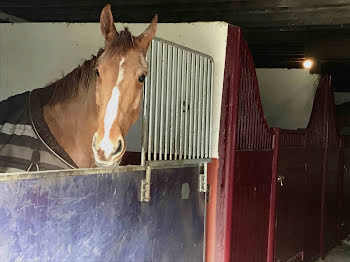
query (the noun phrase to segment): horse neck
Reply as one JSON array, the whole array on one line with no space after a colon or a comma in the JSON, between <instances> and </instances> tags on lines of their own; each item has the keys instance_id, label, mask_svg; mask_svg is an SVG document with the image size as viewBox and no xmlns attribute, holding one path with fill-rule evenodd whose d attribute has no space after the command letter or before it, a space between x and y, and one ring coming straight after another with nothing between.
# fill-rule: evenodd
<instances>
[{"instance_id":1,"label":"horse neck","mask_svg":"<svg viewBox=\"0 0 350 262\"><path fill-rule=\"evenodd\" d=\"M79 167L89 167L94 166L94 161L92 147L91 148L93 135L97 128L97 110L95 98L95 79L89 83L91 85L88 89L85 85L89 82L86 81L79 81L78 94L74 97L65 102L61 102L51 105L44 106L43 111L45 120L51 132L56 140L76 164Z\"/></svg>"}]
</instances>

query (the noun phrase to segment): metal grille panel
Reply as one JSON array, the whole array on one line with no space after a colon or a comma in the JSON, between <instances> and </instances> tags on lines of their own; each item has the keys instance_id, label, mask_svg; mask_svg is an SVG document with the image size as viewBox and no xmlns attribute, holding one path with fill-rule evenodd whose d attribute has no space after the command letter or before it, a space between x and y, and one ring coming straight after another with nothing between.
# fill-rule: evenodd
<instances>
[{"instance_id":1,"label":"metal grille panel","mask_svg":"<svg viewBox=\"0 0 350 262\"><path fill-rule=\"evenodd\" d=\"M198 160L211 158L212 101L213 83L213 60L209 56L160 39L153 39L147 55L147 60L149 64L149 73L145 83L144 94L143 117L142 156L141 161L143 165L148 161L177 160Z\"/></svg>"}]
</instances>

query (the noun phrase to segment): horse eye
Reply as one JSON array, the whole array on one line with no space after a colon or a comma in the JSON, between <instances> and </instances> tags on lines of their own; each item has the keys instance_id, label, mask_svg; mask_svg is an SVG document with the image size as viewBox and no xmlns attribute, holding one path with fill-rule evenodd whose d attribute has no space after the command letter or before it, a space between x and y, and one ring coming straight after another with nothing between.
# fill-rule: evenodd
<instances>
[{"instance_id":1,"label":"horse eye","mask_svg":"<svg viewBox=\"0 0 350 262\"><path fill-rule=\"evenodd\" d=\"M144 82L145 80L145 75L141 75L139 78L139 82Z\"/></svg>"},{"instance_id":2,"label":"horse eye","mask_svg":"<svg viewBox=\"0 0 350 262\"><path fill-rule=\"evenodd\" d=\"M97 77L101 76L99 74L99 72L96 68L95 74L96 72Z\"/></svg>"}]
</instances>

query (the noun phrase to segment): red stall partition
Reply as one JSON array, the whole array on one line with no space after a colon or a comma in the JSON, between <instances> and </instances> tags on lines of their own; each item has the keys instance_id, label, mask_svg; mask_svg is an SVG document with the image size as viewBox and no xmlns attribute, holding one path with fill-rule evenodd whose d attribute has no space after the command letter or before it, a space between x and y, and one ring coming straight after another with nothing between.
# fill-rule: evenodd
<instances>
[{"instance_id":1,"label":"red stall partition","mask_svg":"<svg viewBox=\"0 0 350 262\"><path fill-rule=\"evenodd\" d=\"M340 194L342 169L340 139L335 129L334 116L334 105L329 77L321 77L315 97L312 113L307 128L295 131L270 128L265 120L260 98L254 63L246 42L242 38L240 28L229 26L227 45L220 134L217 198L217 224L215 261L246 262L269 262L312 261L314 257L324 256L325 252L337 243L340 220Z\"/></svg>"},{"instance_id":2,"label":"red stall partition","mask_svg":"<svg viewBox=\"0 0 350 262\"><path fill-rule=\"evenodd\" d=\"M350 234L350 140L349 129L350 125L349 116L349 108L350 102L345 103L337 106L336 112L337 126L338 130L342 133L342 148L343 168L344 176L342 176L341 187L341 195L343 200L341 203L340 207L342 215L340 222L341 225L339 238L342 239L348 238Z\"/></svg>"},{"instance_id":3,"label":"red stall partition","mask_svg":"<svg viewBox=\"0 0 350 262\"><path fill-rule=\"evenodd\" d=\"M306 133L306 147L307 159L305 171L306 171L306 187L307 187L304 204L305 205L304 228L304 255L306 259L312 259L320 256L320 245L321 225L322 179L324 167L324 163L323 161L325 154L326 115L325 101L326 97L325 87L329 81L324 81L327 79L321 79L315 95L313 107Z\"/></svg>"},{"instance_id":4,"label":"red stall partition","mask_svg":"<svg viewBox=\"0 0 350 262\"><path fill-rule=\"evenodd\" d=\"M263 116L263 112L260 101L259 91L257 87L257 82L254 64L246 42L242 40L241 45L240 63L241 67L238 95L237 141L235 153L235 160L236 164L233 170L233 192L232 215L232 230L231 261L259 261L261 257L266 257L267 247L267 241L269 218L270 194L273 153L273 129L269 128Z\"/></svg>"},{"instance_id":5,"label":"red stall partition","mask_svg":"<svg viewBox=\"0 0 350 262\"><path fill-rule=\"evenodd\" d=\"M219 159L216 214L216 240L215 261L236 261L243 262L266 261L268 250L268 241L270 217L271 185L275 183L272 176L273 170L273 163L277 164L275 150L274 130L268 126L263 115L254 64L246 42L242 39L240 28L229 26L228 31L222 106L219 148Z\"/></svg>"},{"instance_id":6,"label":"red stall partition","mask_svg":"<svg viewBox=\"0 0 350 262\"><path fill-rule=\"evenodd\" d=\"M342 168L340 137L335 129L334 116L334 104L333 94L331 90L329 77L322 77L316 92L312 111L309 123L306 129L296 131L284 130L280 131L278 171L279 182L277 187L276 232L276 244L275 261L311 261L319 256L324 257L325 252L336 245L336 241L339 237L340 213L340 191Z\"/></svg>"},{"instance_id":7,"label":"red stall partition","mask_svg":"<svg viewBox=\"0 0 350 262\"><path fill-rule=\"evenodd\" d=\"M321 256L324 257L324 254L331 248L335 246L340 238L340 217L341 211L340 207L341 201L341 188L343 172L342 143L335 126L335 107L333 93L330 87L330 79L328 79L328 84L326 88L326 103L325 107L328 111L326 117L326 128L327 132L325 137L326 141L326 155L324 158L325 171L323 175L323 187L322 216L323 220L321 221L322 225L321 236Z\"/></svg>"}]
</instances>

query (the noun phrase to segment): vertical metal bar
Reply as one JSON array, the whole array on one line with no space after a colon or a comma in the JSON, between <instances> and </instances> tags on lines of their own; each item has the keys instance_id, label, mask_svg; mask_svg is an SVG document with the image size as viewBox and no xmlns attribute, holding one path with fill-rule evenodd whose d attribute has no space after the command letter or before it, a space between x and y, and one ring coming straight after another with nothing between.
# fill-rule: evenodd
<instances>
[{"instance_id":1,"label":"vertical metal bar","mask_svg":"<svg viewBox=\"0 0 350 262\"><path fill-rule=\"evenodd\" d=\"M179 138L179 116L180 106L181 100L180 102L181 78L181 72L182 54L182 50L180 49L178 49L177 56L177 67L176 94L176 98L175 121L175 141L174 148L175 146L174 155L175 155L174 158L176 160L178 159L179 147L179 142L178 144Z\"/></svg>"},{"instance_id":2,"label":"vertical metal bar","mask_svg":"<svg viewBox=\"0 0 350 262\"><path fill-rule=\"evenodd\" d=\"M166 85L165 81L167 76L166 73L166 59L167 53L166 44L164 43L162 43L162 65L161 92L160 112L160 126L159 153L159 160L162 160L162 157L164 145L163 141L164 135L164 129L163 125L164 121L164 112L166 105L164 102L164 95L166 91Z\"/></svg>"},{"instance_id":3,"label":"vertical metal bar","mask_svg":"<svg viewBox=\"0 0 350 262\"><path fill-rule=\"evenodd\" d=\"M156 75L155 94L155 114L154 137L153 160L157 160L157 152L159 139L158 134L158 128L159 122L158 118L159 112L159 92L161 80L161 71L160 73L161 65L161 44L158 40L157 42L157 46L156 65Z\"/></svg>"},{"instance_id":4,"label":"vertical metal bar","mask_svg":"<svg viewBox=\"0 0 350 262\"><path fill-rule=\"evenodd\" d=\"M186 71L186 52L184 49L182 52L181 75L181 91L180 110L180 133L179 131L180 137L180 141L179 148L180 150L179 155L179 159L183 159L183 125L184 127L183 119L186 106L185 100L185 91Z\"/></svg>"},{"instance_id":5,"label":"vertical metal bar","mask_svg":"<svg viewBox=\"0 0 350 262\"><path fill-rule=\"evenodd\" d=\"M210 66L211 63L209 59L206 71L207 76L206 79L207 79L206 88L207 92L206 97L206 116L205 141L205 157L208 158L209 156L209 139L210 131L209 133L210 119L210 110L211 112L210 103L210 95L211 97L210 90L211 81Z\"/></svg>"},{"instance_id":6,"label":"vertical metal bar","mask_svg":"<svg viewBox=\"0 0 350 262\"><path fill-rule=\"evenodd\" d=\"M209 117L210 115L209 124L209 156L207 157L211 158L212 154L212 121L213 117L212 115L213 109L212 111L213 97L213 91L214 81L213 77L214 71L213 62L211 62L210 65L211 70L210 71L211 80L210 87L210 104L209 108L210 112Z\"/></svg>"},{"instance_id":7,"label":"vertical metal bar","mask_svg":"<svg viewBox=\"0 0 350 262\"><path fill-rule=\"evenodd\" d=\"M151 160L152 144L152 132L153 118L152 120L153 112L153 92L155 79L154 79L156 71L155 64L154 66L156 52L155 51L156 42L152 40L151 45L151 69L152 69L150 73L150 94L149 101L150 99L149 106L149 117L148 136L148 159L146 160L150 161Z\"/></svg>"},{"instance_id":8,"label":"vertical metal bar","mask_svg":"<svg viewBox=\"0 0 350 262\"><path fill-rule=\"evenodd\" d=\"M172 70L173 68L172 79L171 98L171 116L170 123L171 121L170 128L170 148L169 152L170 154L169 159L172 160L173 158L174 138L174 125L175 109L176 81L176 68L177 48L173 48L173 57Z\"/></svg>"},{"instance_id":9,"label":"vertical metal bar","mask_svg":"<svg viewBox=\"0 0 350 262\"><path fill-rule=\"evenodd\" d=\"M198 129L197 136L197 152L196 154L197 158L200 158L201 149L202 129L202 105L203 85L203 57L200 57L199 60L199 72L198 91L198 99L197 106L198 104L198 109L197 122L198 120L197 127L197 131Z\"/></svg>"},{"instance_id":10,"label":"vertical metal bar","mask_svg":"<svg viewBox=\"0 0 350 262\"><path fill-rule=\"evenodd\" d=\"M195 55L195 64L196 62L195 71L195 83L194 88L195 86L194 93L194 120L193 139L193 145L192 158L195 159L196 157L197 149L196 151L198 130L197 128L198 116L198 94L199 76L199 59L198 55Z\"/></svg>"},{"instance_id":11,"label":"vertical metal bar","mask_svg":"<svg viewBox=\"0 0 350 262\"><path fill-rule=\"evenodd\" d=\"M191 56L190 52L186 51L187 55L186 56L186 93L185 112L185 119L184 138L184 159L187 159L189 155L188 154L188 150L189 134L188 130L189 128L188 124L189 118L189 109L190 111L189 104L190 89L191 73Z\"/></svg>"},{"instance_id":12,"label":"vertical metal bar","mask_svg":"<svg viewBox=\"0 0 350 262\"><path fill-rule=\"evenodd\" d=\"M207 112L206 107L207 86L207 70L208 62L207 58L204 58L203 73L202 95L202 113L201 117L202 117L201 121L202 125L201 129L200 129L202 133L201 134L201 149L200 156L201 158L205 158L205 144L206 146L205 139L206 141L205 131L207 126L206 117Z\"/></svg>"},{"instance_id":13,"label":"vertical metal bar","mask_svg":"<svg viewBox=\"0 0 350 262\"><path fill-rule=\"evenodd\" d=\"M193 54L191 54L191 76L190 81L191 79L190 90L190 112L189 135L189 147L188 158L191 159L192 159L192 148L193 128L194 108L193 103L194 105L194 87L195 69L195 55Z\"/></svg>"},{"instance_id":14,"label":"vertical metal bar","mask_svg":"<svg viewBox=\"0 0 350 262\"><path fill-rule=\"evenodd\" d=\"M172 69L171 64L172 66L172 51L173 47L171 45L167 45L167 73L166 98L166 102L165 109L166 107L165 126L165 140L164 159L166 160L168 159L169 143L168 144L169 138L169 119L170 109L169 109L171 90L171 85Z\"/></svg>"},{"instance_id":15,"label":"vertical metal bar","mask_svg":"<svg viewBox=\"0 0 350 262\"><path fill-rule=\"evenodd\" d=\"M147 136L148 120L148 102L149 98L150 82L149 77L147 77L145 83L143 93L144 93L143 98L143 110L142 127L142 131L141 152L141 165L143 166L145 165L146 157L146 146L148 138ZM147 53L146 60L149 64L149 71L150 73L152 69L151 66L151 54L150 56L151 51L149 50Z\"/></svg>"}]
</instances>

